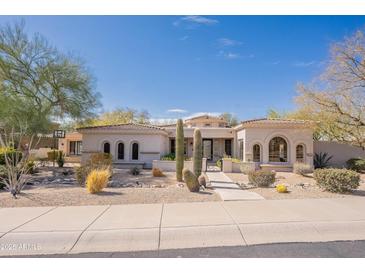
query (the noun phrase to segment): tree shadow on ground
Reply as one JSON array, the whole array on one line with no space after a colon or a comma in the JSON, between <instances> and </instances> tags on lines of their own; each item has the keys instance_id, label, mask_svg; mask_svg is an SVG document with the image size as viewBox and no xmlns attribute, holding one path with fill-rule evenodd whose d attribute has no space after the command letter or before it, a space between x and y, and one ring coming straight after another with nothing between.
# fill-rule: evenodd
<instances>
[{"instance_id":1,"label":"tree shadow on ground","mask_svg":"<svg viewBox=\"0 0 365 274\"><path fill-rule=\"evenodd\" d=\"M106 191L102 191L98 193L94 193L93 195L102 196L119 196L124 194L119 192Z\"/></svg>"}]
</instances>

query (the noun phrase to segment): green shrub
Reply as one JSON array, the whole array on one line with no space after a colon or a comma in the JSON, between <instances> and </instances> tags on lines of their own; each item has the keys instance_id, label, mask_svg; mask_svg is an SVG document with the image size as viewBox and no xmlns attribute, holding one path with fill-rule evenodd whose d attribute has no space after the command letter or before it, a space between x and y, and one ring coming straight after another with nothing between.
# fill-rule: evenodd
<instances>
[{"instance_id":1,"label":"green shrub","mask_svg":"<svg viewBox=\"0 0 365 274\"><path fill-rule=\"evenodd\" d=\"M57 161L58 166L62 168L64 165L65 161L64 156L64 154L61 150L59 154L58 152L58 156Z\"/></svg>"},{"instance_id":2,"label":"green shrub","mask_svg":"<svg viewBox=\"0 0 365 274\"><path fill-rule=\"evenodd\" d=\"M58 150L57 150L54 150L47 152L48 161L57 161L58 157L59 159L59 154L63 152Z\"/></svg>"},{"instance_id":3,"label":"green shrub","mask_svg":"<svg viewBox=\"0 0 365 274\"><path fill-rule=\"evenodd\" d=\"M365 171L365 159L357 158L351 158L346 162L347 166L347 168L355 171L360 172Z\"/></svg>"},{"instance_id":4,"label":"green shrub","mask_svg":"<svg viewBox=\"0 0 365 274\"><path fill-rule=\"evenodd\" d=\"M313 172L313 170L309 164L302 163L298 162L295 162L293 166L293 172L300 175L306 175Z\"/></svg>"},{"instance_id":5,"label":"green shrub","mask_svg":"<svg viewBox=\"0 0 365 274\"><path fill-rule=\"evenodd\" d=\"M241 163L241 160L237 158L225 157L224 158L217 160L216 164L218 168L219 167L221 170L222 168L222 163L223 159L231 159L232 163Z\"/></svg>"},{"instance_id":6,"label":"green shrub","mask_svg":"<svg viewBox=\"0 0 365 274\"><path fill-rule=\"evenodd\" d=\"M92 170L91 166L87 165L83 165L85 166L76 167L75 170L75 175L76 179L80 186L84 186L86 181L86 179L88 175L91 171Z\"/></svg>"},{"instance_id":7,"label":"green shrub","mask_svg":"<svg viewBox=\"0 0 365 274\"><path fill-rule=\"evenodd\" d=\"M167 154L161 157L161 160L168 161L175 161L176 157L175 159L175 153L170 153L168 154Z\"/></svg>"},{"instance_id":8,"label":"green shrub","mask_svg":"<svg viewBox=\"0 0 365 274\"><path fill-rule=\"evenodd\" d=\"M198 192L200 188L200 185L198 179L193 172L192 173L189 169L185 168L184 170L183 168L183 179L186 184L188 188L191 192Z\"/></svg>"},{"instance_id":9,"label":"green shrub","mask_svg":"<svg viewBox=\"0 0 365 274\"><path fill-rule=\"evenodd\" d=\"M254 171L256 170L254 165L250 163L241 163L240 166L240 171L244 174L248 175L249 172Z\"/></svg>"},{"instance_id":10,"label":"green shrub","mask_svg":"<svg viewBox=\"0 0 365 274\"><path fill-rule=\"evenodd\" d=\"M221 170L222 168L222 159L220 159L216 161L216 166L220 168Z\"/></svg>"},{"instance_id":11,"label":"green shrub","mask_svg":"<svg viewBox=\"0 0 365 274\"><path fill-rule=\"evenodd\" d=\"M92 153L90 157L89 162L91 165L99 167L99 168L104 167L110 167L112 164L112 158L111 154L107 153Z\"/></svg>"},{"instance_id":12,"label":"green shrub","mask_svg":"<svg viewBox=\"0 0 365 274\"><path fill-rule=\"evenodd\" d=\"M106 153L94 153L90 155L90 159L83 165L75 168L75 175L76 179L80 185L80 186L84 186L87 177L90 172L95 169L108 169L112 177L112 158L110 154Z\"/></svg>"},{"instance_id":13,"label":"green shrub","mask_svg":"<svg viewBox=\"0 0 365 274\"><path fill-rule=\"evenodd\" d=\"M5 165L6 163L5 158L6 154L9 160L10 159L11 162L15 164L19 163L22 158L22 154L21 152L9 147L0 147L0 165Z\"/></svg>"},{"instance_id":14,"label":"green shrub","mask_svg":"<svg viewBox=\"0 0 365 274\"><path fill-rule=\"evenodd\" d=\"M7 180L8 175L7 170L5 165L0 165L0 189L2 189L6 186L5 185L3 182L6 180Z\"/></svg>"},{"instance_id":15,"label":"green shrub","mask_svg":"<svg viewBox=\"0 0 365 274\"><path fill-rule=\"evenodd\" d=\"M319 186L321 188L331 192L345 193L350 191L359 187L360 183L360 175L356 172L351 170L330 168L331 169L318 169L314 171L314 178Z\"/></svg>"},{"instance_id":16,"label":"green shrub","mask_svg":"<svg viewBox=\"0 0 365 274\"><path fill-rule=\"evenodd\" d=\"M35 162L32 160L28 160L26 163L26 167L27 173L32 174L36 173L35 172Z\"/></svg>"},{"instance_id":17,"label":"green shrub","mask_svg":"<svg viewBox=\"0 0 365 274\"><path fill-rule=\"evenodd\" d=\"M132 167L129 172L131 173L129 174L136 176L140 174L141 172L140 168L136 167Z\"/></svg>"},{"instance_id":18,"label":"green shrub","mask_svg":"<svg viewBox=\"0 0 365 274\"><path fill-rule=\"evenodd\" d=\"M266 170L259 170L255 171L252 171L248 172L248 176L249 182L258 187L267 187L274 183L275 181L275 172L270 171Z\"/></svg>"}]
</instances>

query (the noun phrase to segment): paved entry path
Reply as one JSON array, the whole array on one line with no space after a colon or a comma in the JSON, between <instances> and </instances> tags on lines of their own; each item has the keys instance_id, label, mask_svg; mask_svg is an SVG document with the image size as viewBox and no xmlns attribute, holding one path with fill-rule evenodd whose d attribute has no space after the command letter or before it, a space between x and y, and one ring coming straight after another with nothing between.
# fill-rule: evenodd
<instances>
[{"instance_id":1,"label":"paved entry path","mask_svg":"<svg viewBox=\"0 0 365 274\"><path fill-rule=\"evenodd\" d=\"M211 185L217 193L221 196L222 200L226 201L245 200L260 200L264 199L262 196L256 193L241 189L238 184L235 183L228 177L222 172L207 172L206 174Z\"/></svg>"}]
</instances>

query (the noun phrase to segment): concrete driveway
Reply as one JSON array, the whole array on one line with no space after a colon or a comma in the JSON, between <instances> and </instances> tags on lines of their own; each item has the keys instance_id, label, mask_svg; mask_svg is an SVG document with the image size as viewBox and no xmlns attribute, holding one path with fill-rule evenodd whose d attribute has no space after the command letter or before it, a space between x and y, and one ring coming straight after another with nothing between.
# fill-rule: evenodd
<instances>
[{"instance_id":1,"label":"concrete driveway","mask_svg":"<svg viewBox=\"0 0 365 274\"><path fill-rule=\"evenodd\" d=\"M192 203L116 205L110 206L48 207L18 208L0 208L0 256L48 254L74 254L92 252L115 252L150 251L189 248L232 246L241 246L272 243L295 242L322 242L344 240L365 240L365 199L360 197L352 198L288 200L268 200Z\"/></svg>"}]
</instances>

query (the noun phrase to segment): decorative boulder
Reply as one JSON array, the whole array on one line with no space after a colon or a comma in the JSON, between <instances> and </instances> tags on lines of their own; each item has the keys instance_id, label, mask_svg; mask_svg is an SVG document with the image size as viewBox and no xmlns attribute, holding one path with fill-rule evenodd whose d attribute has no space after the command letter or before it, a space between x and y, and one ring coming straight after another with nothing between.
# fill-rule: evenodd
<instances>
[{"instance_id":1,"label":"decorative boulder","mask_svg":"<svg viewBox=\"0 0 365 274\"><path fill-rule=\"evenodd\" d=\"M204 175L203 174L199 176L198 179L199 185L204 187L205 189L206 187L206 179Z\"/></svg>"}]
</instances>

